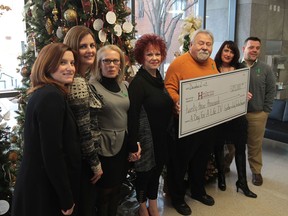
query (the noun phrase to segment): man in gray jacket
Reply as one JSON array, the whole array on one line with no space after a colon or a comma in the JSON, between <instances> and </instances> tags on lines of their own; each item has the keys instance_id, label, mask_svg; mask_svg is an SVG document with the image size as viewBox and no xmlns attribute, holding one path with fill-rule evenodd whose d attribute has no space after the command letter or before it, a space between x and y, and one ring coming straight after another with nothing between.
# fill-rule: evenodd
<instances>
[{"instance_id":1,"label":"man in gray jacket","mask_svg":"<svg viewBox=\"0 0 288 216\"><path fill-rule=\"evenodd\" d=\"M261 174L262 164L262 145L265 129L266 123L268 116L272 109L273 102L275 94L275 77L270 67L266 64L258 59L259 55L260 55L261 41L258 37L250 37L245 40L243 48L243 61L250 69L250 88L249 90L252 94L252 99L249 101L248 106L247 115L246 115L248 123L248 138L247 142L248 150L248 159L251 171L252 171L252 183L257 186L263 185L263 179Z\"/></svg>"}]
</instances>

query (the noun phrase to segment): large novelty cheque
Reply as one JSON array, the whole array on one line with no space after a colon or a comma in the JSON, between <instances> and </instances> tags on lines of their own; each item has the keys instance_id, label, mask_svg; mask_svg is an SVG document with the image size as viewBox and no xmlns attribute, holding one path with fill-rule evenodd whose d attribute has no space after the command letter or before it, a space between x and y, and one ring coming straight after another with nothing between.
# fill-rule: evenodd
<instances>
[{"instance_id":1,"label":"large novelty cheque","mask_svg":"<svg viewBox=\"0 0 288 216\"><path fill-rule=\"evenodd\" d=\"M247 95L249 88L249 81L250 73L249 68L245 68L229 72L221 73L214 75L185 80L180 81L180 102L179 125L179 138L198 132L236 118L247 113L247 106L248 104Z\"/></svg>"}]
</instances>

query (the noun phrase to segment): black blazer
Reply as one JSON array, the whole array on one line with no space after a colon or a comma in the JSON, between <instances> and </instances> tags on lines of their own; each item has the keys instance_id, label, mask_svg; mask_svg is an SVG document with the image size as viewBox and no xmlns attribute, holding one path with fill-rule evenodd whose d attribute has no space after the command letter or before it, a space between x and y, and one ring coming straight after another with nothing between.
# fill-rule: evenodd
<instances>
[{"instance_id":1,"label":"black blazer","mask_svg":"<svg viewBox=\"0 0 288 216\"><path fill-rule=\"evenodd\" d=\"M25 118L24 131L24 148L23 157L17 178L12 204L12 216L29 216L33 215L42 216L55 216L62 215L61 209L67 210L75 203L77 210L80 183L81 159L80 145L78 131L74 117L70 109L62 92L56 87L52 85L47 85L34 92L28 102Z\"/></svg>"}]
</instances>

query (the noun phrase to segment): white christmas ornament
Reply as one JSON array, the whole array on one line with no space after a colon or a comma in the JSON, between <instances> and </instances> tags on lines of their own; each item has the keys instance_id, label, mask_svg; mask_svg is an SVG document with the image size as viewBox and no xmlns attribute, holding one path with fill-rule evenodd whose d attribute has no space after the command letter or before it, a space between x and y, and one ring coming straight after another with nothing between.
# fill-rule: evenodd
<instances>
[{"instance_id":1,"label":"white christmas ornament","mask_svg":"<svg viewBox=\"0 0 288 216\"><path fill-rule=\"evenodd\" d=\"M56 35L59 39L63 38L64 34L63 36L63 31L61 27L58 27L56 31Z\"/></svg>"},{"instance_id":2,"label":"white christmas ornament","mask_svg":"<svg viewBox=\"0 0 288 216\"><path fill-rule=\"evenodd\" d=\"M114 24L116 21L116 14L114 12L110 11L106 14L106 19L109 24Z\"/></svg>"},{"instance_id":3,"label":"white christmas ornament","mask_svg":"<svg viewBox=\"0 0 288 216\"><path fill-rule=\"evenodd\" d=\"M5 200L0 200L0 215L3 215L8 212L8 211L10 207L9 203Z\"/></svg>"},{"instance_id":4,"label":"white christmas ornament","mask_svg":"<svg viewBox=\"0 0 288 216\"><path fill-rule=\"evenodd\" d=\"M135 47L136 39L131 39L130 41L130 45L134 48Z\"/></svg>"},{"instance_id":5,"label":"white christmas ornament","mask_svg":"<svg viewBox=\"0 0 288 216\"><path fill-rule=\"evenodd\" d=\"M98 37L101 42L105 42L107 38L107 34L102 30L101 29L98 33Z\"/></svg>"},{"instance_id":6,"label":"white christmas ornament","mask_svg":"<svg viewBox=\"0 0 288 216\"><path fill-rule=\"evenodd\" d=\"M104 22L100 19L96 19L93 23L93 26L94 30L98 31L102 29L103 25Z\"/></svg>"},{"instance_id":7,"label":"white christmas ornament","mask_svg":"<svg viewBox=\"0 0 288 216\"><path fill-rule=\"evenodd\" d=\"M133 28L133 26L129 21L128 23L127 21L123 23L122 27L124 32L128 33L132 32Z\"/></svg>"},{"instance_id":8,"label":"white christmas ornament","mask_svg":"<svg viewBox=\"0 0 288 216\"><path fill-rule=\"evenodd\" d=\"M137 72L139 68L140 67L138 67L135 65L131 65L128 69L128 71L132 77L135 76L135 75Z\"/></svg>"},{"instance_id":9,"label":"white christmas ornament","mask_svg":"<svg viewBox=\"0 0 288 216\"><path fill-rule=\"evenodd\" d=\"M118 24L117 23L114 27L114 32L115 30L116 34L118 37L122 35L122 29L120 25Z\"/></svg>"}]
</instances>

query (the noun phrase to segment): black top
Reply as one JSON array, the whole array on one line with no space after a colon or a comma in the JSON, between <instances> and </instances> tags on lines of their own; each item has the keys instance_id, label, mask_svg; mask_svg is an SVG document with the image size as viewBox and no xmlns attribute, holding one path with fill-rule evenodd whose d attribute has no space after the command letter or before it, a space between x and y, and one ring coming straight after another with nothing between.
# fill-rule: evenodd
<instances>
[{"instance_id":1,"label":"black top","mask_svg":"<svg viewBox=\"0 0 288 216\"><path fill-rule=\"evenodd\" d=\"M168 151L167 146L167 132L168 126L171 120L172 114L173 103L172 99L169 95L164 86L164 82L158 70L155 77L151 76L146 70L141 67L132 81L128 89L130 101L130 106L128 118L128 129L130 140L129 138L129 143L135 146L135 144L138 140L139 130L139 125L140 121L139 117L142 106L147 114L149 125L151 130L153 141L154 149L154 153L156 162L163 159Z\"/></svg>"},{"instance_id":2,"label":"black top","mask_svg":"<svg viewBox=\"0 0 288 216\"><path fill-rule=\"evenodd\" d=\"M115 78L112 78L102 77L100 81L99 82L108 90L115 93L120 91L120 88Z\"/></svg>"},{"instance_id":3,"label":"black top","mask_svg":"<svg viewBox=\"0 0 288 216\"><path fill-rule=\"evenodd\" d=\"M28 102L25 115L24 134L24 148L23 157L17 178L13 199L12 215L30 216L33 215L50 216L52 215L56 216L61 215L61 209L66 210L72 207L73 203L78 206L78 202L81 167L81 153L79 135L75 119L63 94L58 88L52 85L47 85L34 92Z\"/></svg>"}]
</instances>

